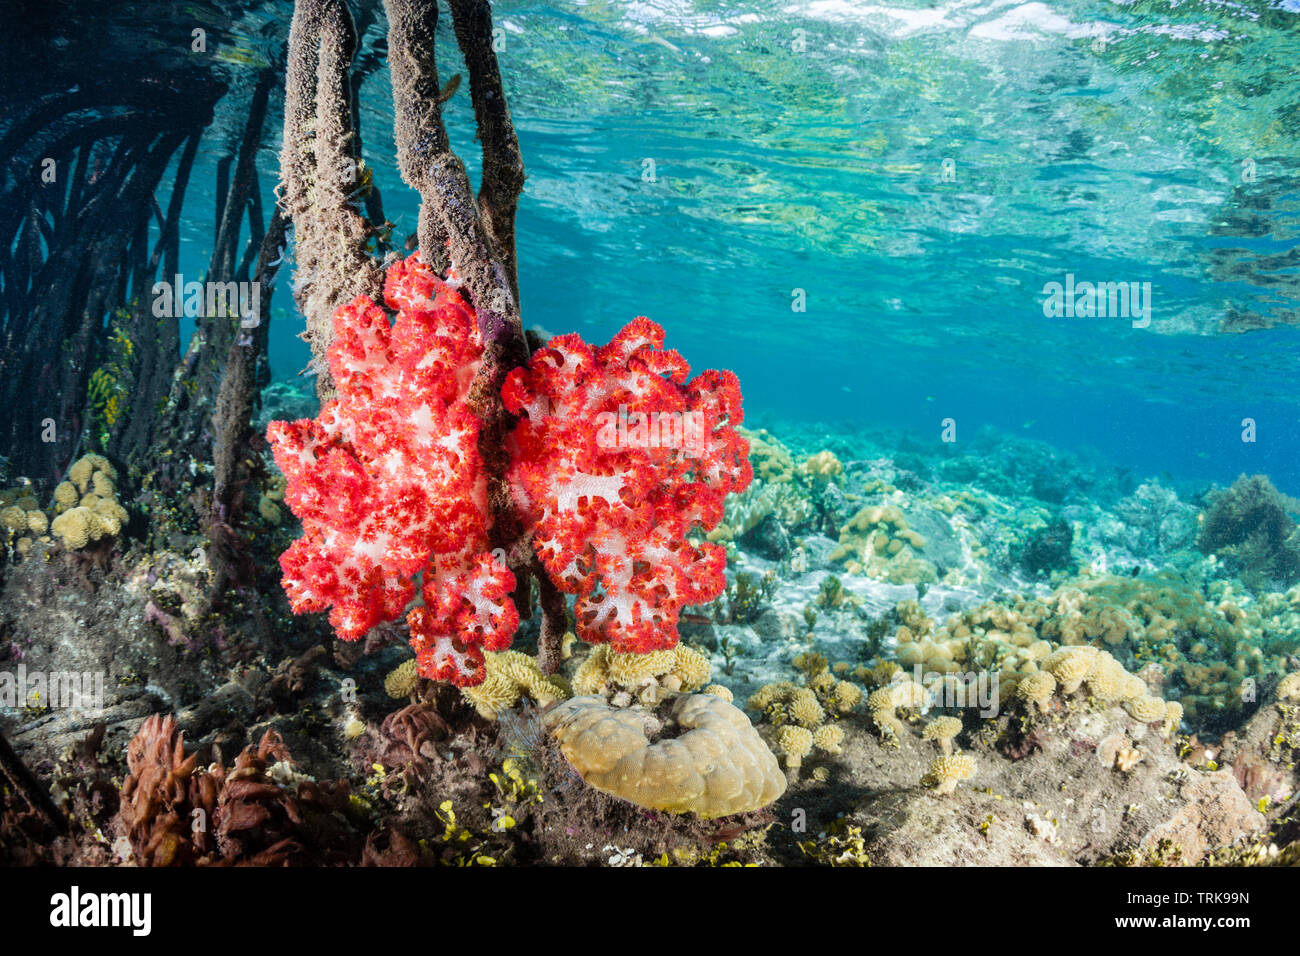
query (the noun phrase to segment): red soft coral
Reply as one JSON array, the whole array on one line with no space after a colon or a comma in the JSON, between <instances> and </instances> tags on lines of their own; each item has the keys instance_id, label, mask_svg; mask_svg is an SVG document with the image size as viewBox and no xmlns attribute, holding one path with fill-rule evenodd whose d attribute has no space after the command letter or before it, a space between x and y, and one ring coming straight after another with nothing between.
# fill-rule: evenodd
<instances>
[{"instance_id":1,"label":"red soft coral","mask_svg":"<svg viewBox=\"0 0 1300 956\"><path fill-rule=\"evenodd\" d=\"M663 350L664 330L645 317L637 317L604 348L593 349L575 335L559 336L534 355L529 367L512 371L501 393L509 411L523 416L513 435L511 480L516 499L533 533L533 547L558 588L577 596L575 614L579 636L592 643L609 643L616 651L642 653L676 646L679 609L714 599L725 587L725 550L717 545L687 540L694 529L712 529L722 517L724 496L747 487L752 477L747 444L734 427L743 419L738 381L730 371L707 371L688 381L689 367L677 351Z\"/></svg>"},{"instance_id":2,"label":"red soft coral","mask_svg":"<svg viewBox=\"0 0 1300 956\"><path fill-rule=\"evenodd\" d=\"M276 461L288 480L286 502L303 523L304 533L281 557L285 586L295 613L331 609L329 620L342 640L357 640L378 622L397 619L413 599L418 575L424 604L407 615L422 675L467 686L483 680L483 651L508 648L518 624L518 612L508 596L515 586L513 574L489 552L485 475L477 444L480 423L465 400L483 353L474 315L459 293L414 256L389 268L384 293L386 304L399 313L391 328L386 312L364 295L336 312L328 362L340 398L325 405L316 419L272 423L267 433Z\"/></svg>"}]
</instances>

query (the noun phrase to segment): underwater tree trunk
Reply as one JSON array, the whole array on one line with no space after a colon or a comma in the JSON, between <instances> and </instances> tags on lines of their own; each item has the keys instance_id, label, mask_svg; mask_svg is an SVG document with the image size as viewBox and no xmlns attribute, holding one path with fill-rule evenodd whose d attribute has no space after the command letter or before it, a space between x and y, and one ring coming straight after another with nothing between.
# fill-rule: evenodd
<instances>
[{"instance_id":1,"label":"underwater tree trunk","mask_svg":"<svg viewBox=\"0 0 1300 956\"><path fill-rule=\"evenodd\" d=\"M131 83L120 80L47 95L0 138L0 150L13 160L9 168L27 175L11 177L0 203L0 234L17 243L14 255L0 259L5 294L0 306L0 404L8 411L0 427L0 439L16 471L46 481L58 478L77 450L87 422L87 386L118 323L103 321L110 310L146 296L148 225L156 205L152 195L177 148L206 125L226 86L198 73ZM157 354L157 343L133 324L124 333L142 362ZM42 178L45 161L52 160L53 182ZM128 380L123 394L137 396Z\"/></svg>"},{"instance_id":2,"label":"underwater tree trunk","mask_svg":"<svg viewBox=\"0 0 1300 956\"><path fill-rule=\"evenodd\" d=\"M305 339L313 352L319 398L325 402L335 395L326 359L334 312L362 292L380 301L383 282L382 268L364 250L374 230L351 203L364 184L357 156L350 67L358 38L351 17L343 0L298 0L290 28L286 76L280 203L294 224L296 267L294 298L306 321Z\"/></svg>"},{"instance_id":3,"label":"underwater tree trunk","mask_svg":"<svg viewBox=\"0 0 1300 956\"><path fill-rule=\"evenodd\" d=\"M501 389L509 370L527 363L529 354L519 312L514 237L515 210L524 179L522 160L506 103L493 47L490 5L482 0L450 2L455 32L466 62L483 154L483 183L476 202L463 164L452 150L442 119L435 45L438 12L436 0L384 0L389 22L389 58L393 85L398 163L404 181L420 193L419 244L422 256L435 267L442 266L444 249L465 284L467 296L475 310L484 346L484 359L471 390L471 403L481 422L479 449L487 473L492 547L503 550L517 581L515 601L523 617L531 614L531 580L536 580L543 616L538 657L548 674L559 668L561 639L567 620L565 601L537 561L505 478L510 464L507 441L515 422L501 401Z\"/></svg>"},{"instance_id":4,"label":"underwater tree trunk","mask_svg":"<svg viewBox=\"0 0 1300 956\"><path fill-rule=\"evenodd\" d=\"M0 771L16 792L22 796L32 808L43 816L59 834L65 833L68 828L67 818L57 808L46 789L31 772L10 745L4 734L0 732Z\"/></svg>"}]
</instances>

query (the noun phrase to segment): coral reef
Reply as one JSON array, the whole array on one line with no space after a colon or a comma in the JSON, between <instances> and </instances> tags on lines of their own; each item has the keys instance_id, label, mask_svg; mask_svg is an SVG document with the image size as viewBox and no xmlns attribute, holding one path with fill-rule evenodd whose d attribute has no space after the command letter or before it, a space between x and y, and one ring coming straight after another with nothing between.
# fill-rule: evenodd
<instances>
[{"instance_id":1,"label":"coral reef","mask_svg":"<svg viewBox=\"0 0 1300 956\"><path fill-rule=\"evenodd\" d=\"M1229 488L1214 490L1208 495L1197 545L1203 552L1215 554L1231 563L1247 585L1254 589L1279 585L1283 588L1300 580L1300 534L1295 519L1288 513L1286 500L1265 475L1241 476Z\"/></svg>"}]
</instances>

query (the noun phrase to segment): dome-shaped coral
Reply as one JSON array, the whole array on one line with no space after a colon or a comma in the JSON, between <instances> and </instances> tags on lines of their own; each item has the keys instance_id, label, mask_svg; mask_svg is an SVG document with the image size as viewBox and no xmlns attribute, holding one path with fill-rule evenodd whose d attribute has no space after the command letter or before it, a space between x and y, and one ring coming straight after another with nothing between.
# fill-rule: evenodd
<instances>
[{"instance_id":1,"label":"dome-shaped coral","mask_svg":"<svg viewBox=\"0 0 1300 956\"><path fill-rule=\"evenodd\" d=\"M662 733L679 732L675 737L663 736L652 743L647 734L647 712L632 708L613 708L600 697L575 697L558 705L545 716L546 725L559 743L564 756L588 784L601 791L649 809L696 814L706 819L759 809L777 799L785 790L786 780L776 760L742 711L711 694L683 694L672 698L662 716Z\"/></svg>"}]
</instances>

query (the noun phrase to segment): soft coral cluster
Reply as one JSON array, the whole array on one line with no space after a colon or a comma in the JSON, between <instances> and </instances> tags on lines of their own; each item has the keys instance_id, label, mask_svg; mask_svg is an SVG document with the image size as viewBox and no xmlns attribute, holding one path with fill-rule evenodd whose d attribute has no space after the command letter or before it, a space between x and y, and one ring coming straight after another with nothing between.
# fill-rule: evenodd
<instances>
[{"instance_id":1,"label":"soft coral cluster","mask_svg":"<svg viewBox=\"0 0 1300 956\"><path fill-rule=\"evenodd\" d=\"M421 675L472 687L484 678L483 650L505 650L518 626L514 575L490 549L486 474L478 445L480 424L467 399L485 354L474 314L454 287L413 256L390 266L383 295L396 321L364 295L336 313L329 365L340 397L326 404L317 419L272 423L267 435L288 485L285 500L303 523L304 534L281 558L285 586L295 612L325 610L341 639L356 640L377 623L399 617L413 601L418 578L423 602L406 613ZM509 375L500 395L510 413L522 416L510 439L510 484L520 522L532 536L532 546L558 589L575 596L578 635L626 653L675 647L680 608L713 600L724 588L725 551L687 536L718 524L727 492L745 489L752 477L747 444L734 427L742 420L739 384L731 372L707 371L688 381L689 367L677 352L664 349L662 328L640 316L604 347L595 350L575 335L560 336Z\"/></svg>"},{"instance_id":2,"label":"soft coral cluster","mask_svg":"<svg viewBox=\"0 0 1300 956\"><path fill-rule=\"evenodd\" d=\"M558 588L576 597L575 612L578 635L590 643L608 643L615 651L642 653L675 647L680 608L713 600L725 587L725 549L688 538L697 528L710 529L721 520L725 495L746 488L752 477L747 444L734 427L742 421L740 385L732 372L709 370L688 381L689 366L677 351L663 349L664 329L639 316L602 348L594 349L575 335L559 336L508 377L502 395L508 409L522 418L515 431L511 480L515 496L532 529L534 549Z\"/></svg>"},{"instance_id":3,"label":"soft coral cluster","mask_svg":"<svg viewBox=\"0 0 1300 956\"><path fill-rule=\"evenodd\" d=\"M317 419L272 423L268 432L276 462L287 478L286 501L302 522L305 533L281 557L285 586L295 613L332 609L329 618L340 638L356 641L378 622L397 619L411 602L419 578L423 603L408 613L411 637L423 675L466 686L483 680L483 651L508 648L518 624L518 613L509 596L515 585L513 573L489 551L485 474L478 449L479 421L467 403L468 390L482 358L482 345L472 312L456 290L414 256L389 267L384 290L385 303L398 314L391 327L386 312L364 295L336 312L329 359L339 398L326 404Z\"/></svg>"}]
</instances>

